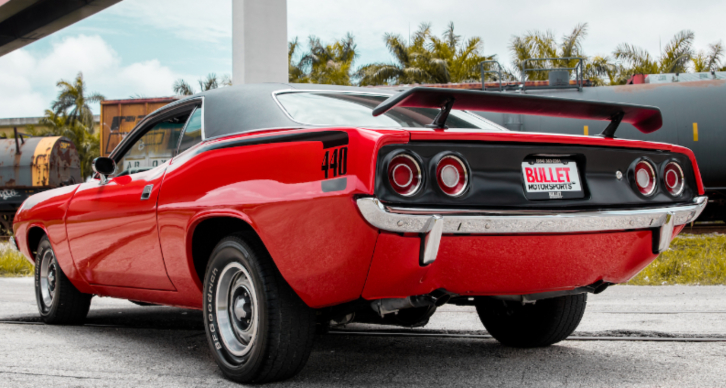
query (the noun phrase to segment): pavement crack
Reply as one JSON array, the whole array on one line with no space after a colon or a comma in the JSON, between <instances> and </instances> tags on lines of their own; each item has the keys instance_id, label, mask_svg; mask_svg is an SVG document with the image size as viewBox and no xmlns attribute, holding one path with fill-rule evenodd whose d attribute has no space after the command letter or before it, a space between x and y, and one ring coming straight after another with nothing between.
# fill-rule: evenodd
<instances>
[{"instance_id":1,"label":"pavement crack","mask_svg":"<svg viewBox=\"0 0 726 388\"><path fill-rule=\"evenodd\" d=\"M52 374L33 373L25 372L2 371L0 369L0 374L9 374L24 375L35 376L54 377L69 378L87 380L102 380L102 378L93 377L77 376L60 375Z\"/></svg>"}]
</instances>

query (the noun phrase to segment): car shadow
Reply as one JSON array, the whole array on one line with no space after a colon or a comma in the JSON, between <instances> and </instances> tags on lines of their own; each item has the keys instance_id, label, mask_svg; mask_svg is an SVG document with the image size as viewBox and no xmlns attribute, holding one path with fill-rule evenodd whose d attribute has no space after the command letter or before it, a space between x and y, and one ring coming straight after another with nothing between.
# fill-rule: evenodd
<instances>
[{"instance_id":1,"label":"car shadow","mask_svg":"<svg viewBox=\"0 0 726 388\"><path fill-rule=\"evenodd\" d=\"M612 351L612 345L605 349L583 349L575 342L565 342L545 348L527 349L508 348L491 339L446 338L436 337L381 337L337 335L317 336L314 349L306 368L292 381L304 385L328 385L337 383L349 386L422 386L440 387L455 386L565 386L569 385L586 386L616 385L621 383L625 372L646 368L668 370L663 364L655 365L645 354L641 359L624 356ZM628 374L629 381L640 381L640 377ZM653 383L644 376L642 383Z\"/></svg>"},{"instance_id":2,"label":"car shadow","mask_svg":"<svg viewBox=\"0 0 726 388\"><path fill-rule=\"evenodd\" d=\"M432 337L386 337L336 333L316 336L309 362L298 376L273 386L427 386L436 387L459 386L528 386L605 385L622 383L624 374L632 384L653 384L651 380L634 372L638 370L654 370L667 371L671 366L655 362L644 352L641 357L619 354L616 343L588 343L568 341L546 348L528 349L507 348L492 339ZM80 344L92 337L88 349L114 349L106 356L108 361L125 370L163 371L161 384L165 375L192 385L226 384L214 361L206 340L200 311L155 306L92 309L84 327L53 327L51 335L76 339L72 342ZM37 317L27 316L17 322L37 322Z\"/></svg>"}]
</instances>

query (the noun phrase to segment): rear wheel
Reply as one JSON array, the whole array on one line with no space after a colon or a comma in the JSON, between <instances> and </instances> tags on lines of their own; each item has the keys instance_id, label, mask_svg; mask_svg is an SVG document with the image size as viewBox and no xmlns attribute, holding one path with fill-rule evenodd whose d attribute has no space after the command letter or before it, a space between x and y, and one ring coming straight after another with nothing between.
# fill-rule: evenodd
<instances>
[{"instance_id":1,"label":"rear wheel","mask_svg":"<svg viewBox=\"0 0 726 388\"><path fill-rule=\"evenodd\" d=\"M87 315L90 307L92 295L81 293L67 278L58 264L53 250L47 237L42 237L37 250L35 268L35 283L36 299L41 319L47 324L81 324Z\"/></svg>"},{"instance_id":2,"label":"rear wheel","mask_svg":"<svg viewBox=\"0 0 726 388\"><path fill-rule=\"evenodd\" d=\"M522 304L518 302L506 301L489 298L482 299L477 302L476 307L479 316L487 331L496 339L504 345L524 348L548 346L566 339L579 325L585 310L587 298L586 294L581 294L540 300L533 304Z\"/></svg>"},{"instance_id":3,"label":"rear wheel","mask_svg":"<svg viewBox=\"0 0 726 388\"><path fill-rule=\"evenodd\" d=\"M212 352L222 372L232 380L244 383L254 382L258 383L283 380L295 375L303 368L309 356L315 331L315 313L295 293L283 279L266 250L258 240L252 236L245 238L233 236L223 239L212 252L205 275L204 288L204 318L205 328Z\"/></svg>"}]
</instances>

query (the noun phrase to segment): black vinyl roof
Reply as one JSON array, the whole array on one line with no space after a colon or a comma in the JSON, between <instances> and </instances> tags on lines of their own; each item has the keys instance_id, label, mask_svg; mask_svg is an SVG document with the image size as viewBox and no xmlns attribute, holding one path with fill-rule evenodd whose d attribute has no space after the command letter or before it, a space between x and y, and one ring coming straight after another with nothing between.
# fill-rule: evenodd
<instances>
[{"instance_id":1,"label":"black vinyl roof","mask_svg":"<svg viewBox=\"0 0 726 388\"><path fill-rule=\"evenodd\" d=\"M383 95L394 95L398 90L328 85L308 84L264 83L260 84L249 84L226 87L197 94L186 99L180 100L176 103L182 103L189 99L204 97L204 129L206 138L211 138L269 128L292 128L309 127L292 120L287 115L273 98L273 93L289 90L334 91L359 92Z\"/></svg>"}]
</instances>

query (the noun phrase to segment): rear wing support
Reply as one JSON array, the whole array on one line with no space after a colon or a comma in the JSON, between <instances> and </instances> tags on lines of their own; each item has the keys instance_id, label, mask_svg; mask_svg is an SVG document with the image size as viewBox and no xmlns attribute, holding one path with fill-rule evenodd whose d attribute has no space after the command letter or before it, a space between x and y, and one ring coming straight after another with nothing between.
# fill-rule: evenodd
<instances>
[{"instance_id":1,"label":"rear wing support","mask_svg":"<svg viewBox=\"0 0 726 388\"><path fill-rule=\"evenodd\" d=\"M599 136L607 138L614 138L614 134L618 127L624 116L624 112L619 112L611 117L610 123L603 131Z\"/></svg>"},{"instance_id":2,"label":"rear wing support","mask_svg":"<svg viewBox=\"0 0 726 388\"><path fill-rule=\"evenodd\" d=\"M446 121L452 109L546 116L579 119L609 121L610 123L600 136L612 138L621 122L629 123L643 133L652 133L662 127L662 115L658 107L650 106L592 101L539 96L470 90L415 87L392 96L381 103L373 110L373 116L379 116L394 108L412 107L425 108L437 108L442 109L429 127L446 130Z\"/></svg>"},{"instance_id":3,"label":"rear wing support","mask_svg":"<svg viewBox=\"0 0 726 388\"><path fill-rule=\"evenodd\" d=\"M448 128L445 124L449 116L451 110L454 104L455 100L454 98L449 99L441 106L440 111L434 119L434 121L430 124L425 126L429 128L440 129L446 129Z\"/></svg>"}]
</instances>

